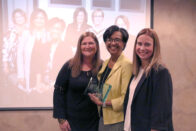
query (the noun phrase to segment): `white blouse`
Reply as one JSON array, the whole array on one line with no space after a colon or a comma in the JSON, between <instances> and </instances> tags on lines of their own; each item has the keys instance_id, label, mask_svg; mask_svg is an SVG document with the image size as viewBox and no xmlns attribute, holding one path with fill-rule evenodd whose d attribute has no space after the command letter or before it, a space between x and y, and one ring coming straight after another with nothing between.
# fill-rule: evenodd
<instances>
[{"instance_id":1,"label":"white blouse","mask_svg":"<svg viewBox=\"0 0 196 131\"><path fill-rule=\"evenodd\" d=\"M138 76L133 78L129 87L129 97L127 106L125 119L124 126L124 131L131 131L131 106L133 97L136 87L138 84L143 74L144 70L145 69L140 68Z\"/></svg>"}]
</instances>

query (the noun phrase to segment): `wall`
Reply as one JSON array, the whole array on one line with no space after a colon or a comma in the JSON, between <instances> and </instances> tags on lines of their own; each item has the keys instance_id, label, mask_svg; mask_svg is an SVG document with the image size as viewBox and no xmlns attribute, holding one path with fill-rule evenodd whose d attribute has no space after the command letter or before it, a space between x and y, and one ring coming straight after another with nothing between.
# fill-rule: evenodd
<instances>
[{"instance_id":1,"label":"wall","mask_svg":"<svg viewBox=\"0 0 196 131\"><path fill-rule=\"evenodd\" d=\"M52 118L52 111L1 111L0 114L0 131L57 131L59 130L57 121L56 120Z\"/></svg>"},{"instance_id":2,"label":"wall","mask_svg":"<svg viewBox=\"0 0 196 131\"><path fill-rule=\"evenodd\" d=\"M195 130L196 126L195 122L196 120L196 94L195 96L196 88L196 58L195 60L196 52L196 47L195 40L196 28L195 24L196 18L196 0L155 0L154 5L155 6L154 13L154 27L160 37L161 46L162 50L162 56L163 60L169 68L172 75L173 81L174 90L173 101L173 118L174 126L176 131L191 131Z\"/></svg>"},{"instance_id":3,"label":"wall","mask_svg":"<svg viewBox=\"0 0 196 131\"><path fill-rule=\"evenodd\" d=\"M175 131L193 131L196 127L195 120L196 122L196 94L195 96L196 88L196 61L194 57L196 56L196 47L195 40L196 28L195 24L196 18L196 0L154 0L154 28L157 32L160 38L162 51L162 57L168 68L169 68L172 75L174 88L173 105L173 119ZM0 111L0 130L7 131L13 130L18 131L41 131L45 130L50 131L58 130L58 125L56 121L52 117L52 111Z\"/></svg>"}]
</instances>

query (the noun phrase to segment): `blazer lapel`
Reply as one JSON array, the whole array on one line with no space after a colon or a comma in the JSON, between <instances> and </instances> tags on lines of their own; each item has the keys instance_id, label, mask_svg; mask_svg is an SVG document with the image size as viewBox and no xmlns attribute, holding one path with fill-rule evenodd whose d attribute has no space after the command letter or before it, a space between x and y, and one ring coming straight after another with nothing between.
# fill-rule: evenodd
<instances>
[{"instance_id":1,"label":"blazer lapel","mask_svg":"<svg viewBox=\"0 0 196 131\"><path fill-rule=\"evenodd\" d=\"M122 62L121 62L124 58L123 52L119 57L115 64L114 65L111 71L106 80L111 77L113 73L114 73L118 70L121 65ZM108 64L110 59L106 60L103 64L102 67L97 76L98 76L99 81L101 77L101 76L103 73L105 69Z\"/></svg>"},{"instance_id":2,"label":"blazer lapel","mask_svg":"<svg viewBox=\"0 0 196 131\"><path fill-rule=\"evenodd\" d=\"M142 76L142 77L139 82L137 86L136 87L132 101L134 101L135 98L141 87L145 79L145 72Z\"/></svg>"},{"instance_id":3,"label":"blazer lapel","mask_svg":"<svg viewBox=\"0 0 196 131\"><path fill-rule=\"evenodd\" d=\"M123 52L119 57L115 64L114 65L111 71L106 80L111 77L113 73L114 73L120 68L122 61L124 57ZM109 62L109 61L108 60L108 62Z\"/></svg>"},{"instance_id":4,"label":"blazer lapel","mask_svg":"<svg viewBox=\"0 0 196 131\"><path fill-rule=\"evenodd\" d=\"M115 64L111 71L106 80L112 76L112 74L116 72L120 66L120 64Z\"/></svg>"},{"instance_id":5,"label":"blazer lapel","mask_svg":"<svg viewBox=\"0 0 196 131\"><path fill-rule=\"evenodd\" d=\"M109 59L107 60L103 63L101 70L98 72L97 76L100 81L101 76L103 73L107 65L108 65Z\"/></svg>"}]
</instances>

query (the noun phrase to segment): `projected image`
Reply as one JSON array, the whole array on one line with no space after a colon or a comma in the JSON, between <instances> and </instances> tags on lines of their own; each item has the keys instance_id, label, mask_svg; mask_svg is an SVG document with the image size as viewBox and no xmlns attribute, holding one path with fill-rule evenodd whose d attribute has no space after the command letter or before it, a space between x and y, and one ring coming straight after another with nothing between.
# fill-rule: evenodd
<instances>
[{"instance_id":1,"label":"projected image","mask_svg":"<svg viewBox=\"0 0 196 131\"><path fill-rule=\"evenodd\" d=\"M132 61L133 48L135 37L139 30L145 27L150 27L150 0L137 0L137 6L141 5L138 10L122 10L122 3L126 3L126 0L119 2L119 0L108 0L109 5L104 5L104 2L95 0L81 0L79 4L70 2L65 2L61 0L23 0L19 1L15 0L8 0L6 1L2 1L2 29L1 57L1 65L0 96L0 108L13 108L17 107L21 108L28 107L52 107L52 100L55 80L58 73L65 62L74 56L79 36L86 31L90 31L96 34L96 35L99 40L101 54L101 58L104 60L110 57L103 41L103 34L106 28L114 24L126 29L129 33L129 39L124 54Z\"/></svg>"},{"instance_id":2,"label":"projected image","mask_svg":"<svg viewBox=\"0 0 196 131\"><path fill-rule=\"evenodd\" d=\"M65 42L70 44L71 47L73 52L74 52L73 54L75 53L76 49L77 41L79 37L83 32L87 31L91 28L92 28L88 23L87 25L88 20L88 16L86 11L85 8L81 7L77 8L76 9L74 12L73 17L73 21L72 23L68 25L65 37ZM73 38L74 35L74 40Z\"/></svg>"},{"instance_id":3,"label":"projected image","mask_svg":"<svg viewBox=\"0 0 196 131\"><path fill-rule=\"evenodd\" d=\"M5 34L3 38L2 49L2 69L4 74L8 81L7 82L7 83L11 83L9 84L15 86L18 84L17 76L18 72L18 67L21 65L17 65L18 51L18 46L20 42L21 44L22 39L24 39L23 35L27 32L27 17L26 13L22 10L21 9L17 9L13 11L12 16L12 21L13 25L12 27L8 27L8 31ZM22 86L17 86L20 88L22 88Z\"/></svg>"}]
</instances>

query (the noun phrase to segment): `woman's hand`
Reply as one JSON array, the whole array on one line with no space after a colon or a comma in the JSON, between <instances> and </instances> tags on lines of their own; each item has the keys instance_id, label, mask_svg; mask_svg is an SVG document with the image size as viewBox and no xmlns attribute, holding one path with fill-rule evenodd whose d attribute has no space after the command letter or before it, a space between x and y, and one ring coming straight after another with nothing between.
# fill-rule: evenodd
<instances>
[{"instance_id":1,"label":"woman's hand","mask_svg":"<svg viewBox=\"0 0 196 131\"><path fill-rule=\"evenodd\" d=\"M65 122L59 123L59 128L60 126L61 131L71 131L71 128L68 121L67 120L63 121Z\"/></svg>"},{"instance_id":2,"label":"woman's hand","mask_svg":"<svg viewBox=\"0 0 196 131\"><path fill-rule=\"evenodd\" d=\"M88 93L89 96L92 101L99 106L102 106L103 104L99 99L94 93L92 94L93 93Z\"/></svg>"}]
</instances>

